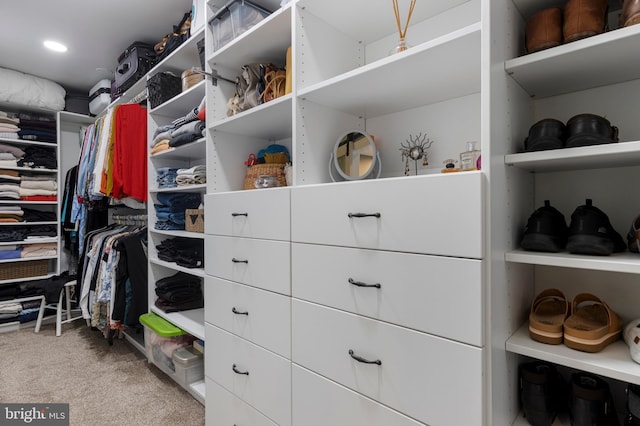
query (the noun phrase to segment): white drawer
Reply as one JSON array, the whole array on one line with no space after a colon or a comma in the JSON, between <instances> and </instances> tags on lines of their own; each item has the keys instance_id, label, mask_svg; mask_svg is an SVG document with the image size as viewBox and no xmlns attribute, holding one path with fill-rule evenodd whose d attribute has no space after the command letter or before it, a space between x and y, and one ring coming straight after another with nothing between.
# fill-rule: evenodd
<instances>
[{"instance_id":1,"label":"white drawer","mask_svg":"<svg viewBox=\"0 0 640 426\"><path fill-rule=\"evenodd\" d=\"M205 233L210 234L280 240L290 240L290 188L271 188L267 189L210 194L205 195Z\"/></svg>"},{"instance_id":2,"label":"white drawer","mask_svg":"<svg viewBox=\"0 0 640 426\"><path fill-rule=\"evenodd\" d=\"M429 333L478 346L483 346L483 320L482 261L478 260L326 246L294 243L292 247L292 296L299 298L419 330ZM368 285L380 284L380 288L356 286L357 283ZM454 321L450 320L453 311L456 315Z\"/></svg>"},{"instance_id":3,"label":"white drawer","mask_svg":"<svg viewBox=\"0 0 640 426\"><path fill-rule=\"evenodd\" d=\"M213 426L248 425L257 426L278 426L273 422L246 403L226 390L210 379L206 377L206 402L205 406L206 426Z\"/></svg>"},{"instance_id":4,"label":"white drawer","mask_svg":"<svg viewBox=\"0 0 640 426\"><path fill-rule=\"evenodd\" d=\"M290 297L250 287L205 275L205 321L272 351L286 358L290 358L290 335L291 331L290 312Z\"/></svg>"},{"instance_id":5,"label":"white drawer","mask_svg":"<svg viewBox=\"0 0 640 426\"><path fill-rule=\"evenodd\" d=\"M419 426L423 425L376 402L329 380L294 364L292 367L293 387L293 424L308 426L391 426Z\"/></svg>"},{"instance_id":6,"label":"white drawer","mask_svg":"<svg viewBox=\"0 0 640 426\"><path fill-rule=\"evenodd\" d=\"M476 258L483 258L483 184L483 176L481 172L460 173L387 179L293 188L291 193L292 221L292 241L301 242L421 253ZM380 216L355 217L359 214Z\"/></svg>"},{"instance_id":7,"label":"white drawer","mask_svg":"<svg viewBox=\"0 0 640 426\"><path fill-rule=\"evenodd\" d=\"M291 424L291 365L290 361L212 325L205 323L205 335L207 347L205 354L205 372L207 376L255 408L276 423L283 426Z\"/></svg>"},{"instance_id":8,"label":"white drawer","mask_svg":"<svg viewBox=\"0 0 640 426\"><path fill-rule=\"evenodd\" d=\"M205 240L205 251L206 255L205 272L209 275L215 276L284 294L290 295L290 267L291 263L290 248L290 242L206 235Z\"/></svg>"},{"instance_id":9,"label":"white drawer","mask_svg":"<svg viewBox=\"0 0 640 426\"><path fill-rule=\"evenodd\" d=\"M483 356L482 349L402 328L352 314L294 299L292 303L292 361L409 416L419 421L432 425L451 425L454 412L456 425L483 425ZM441 321L457 321L456 310L452 310L451 314ZM358 357L371 362L380 361L381 365L360 362L353 357Z\"/></svg>"}]
</instances>

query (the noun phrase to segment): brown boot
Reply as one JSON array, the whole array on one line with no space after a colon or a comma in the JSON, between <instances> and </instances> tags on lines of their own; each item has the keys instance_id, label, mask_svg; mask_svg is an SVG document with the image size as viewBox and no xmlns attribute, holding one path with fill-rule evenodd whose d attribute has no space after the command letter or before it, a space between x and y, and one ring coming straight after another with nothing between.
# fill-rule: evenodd
<instances>
[{"instance_id":1,"label":"brown boot","mask_svg":"<svg viewBox=\"0 0 640 426\"><path fill-rule=\"evenodd\" d=\"M569 42L599 34L605 31L607 4L607 0L569 0L565 6L564 17L564 41Z\"/></svg>"},{"instance_id":2,"label":"brown boot","mask_svg":"<svg viewBox=\"0 0 640 426\"><path fill-rule=\"evenodd\" d=\"M625 27L636 24L640 23L640 0L624 0L622 11L620 16L619 27Z\"/></svg>"},{"instance_id":3,"label":"brown boot","mask_svg":"<svg viewBox=\"0 0 640 426\"><path fill-rule=\"evenodd\" d=\"M526 22L525 39L527 52L531 53L560 45L562 42L562 9L559 7L552 7L541 11L537 13Z\"/></svg>"}]
</instances>

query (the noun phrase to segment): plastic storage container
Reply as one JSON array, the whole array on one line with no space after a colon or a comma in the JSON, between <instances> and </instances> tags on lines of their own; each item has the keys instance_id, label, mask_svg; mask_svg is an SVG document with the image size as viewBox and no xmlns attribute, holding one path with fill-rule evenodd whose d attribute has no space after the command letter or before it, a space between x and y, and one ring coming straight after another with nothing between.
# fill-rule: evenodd
<instances>
[{"instance_id":1,"label":"plastic storage container","mask_svg":"<svg viewBox=\"0 0 640 426\"><path fill-rule=\"evenodd\" d=\"M97 115L101 113L111 102L111 86L112 82L108 79L101 80L92 87L89 92L89 110L91 114Z\"/></svg>"},{"instance_id":2,"label":"plastic storage container","mask_svg":"<svg viewBox=\"0 0 640 426\"><path fill-rule=\"evenodd\" d=\"M270 12L246 0L232 0L219 10L212 19L210 23L213 35L213 49L214 51L219 49L261 21L270 14Z\"/></svg>"},{"instance_id":3,"label":"plastic storage container","mask_svg":"<svg viewBox=\"0 0 640 426\"><path fill-rule=\"evenodd\" d=\"M204 379L204 368L203 355L191 346L187 346L177 349L173 353L173 361L175 368L175 380L184 387L187 387L193 383Z\"/></svg>"},{"instance_id":4,"label":"plastic storage container","mask_svg":"<svg viewBox=\"0 0 640 426\"><path fill-rule=\"evenodd\" d=\"M147 313L139 317L140 322L144 327L144 332L145 348L148 361L155 365L168 375L175 377L175 366L173 360L173 354L176 349L191 345L195 338L169 322L154 313Z\"/></svg>"}]
</instances>

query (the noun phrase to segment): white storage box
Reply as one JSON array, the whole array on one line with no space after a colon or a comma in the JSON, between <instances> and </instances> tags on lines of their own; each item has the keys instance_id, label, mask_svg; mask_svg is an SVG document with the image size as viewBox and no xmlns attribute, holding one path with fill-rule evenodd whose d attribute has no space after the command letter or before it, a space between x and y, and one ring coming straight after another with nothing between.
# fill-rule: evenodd
<instances>
[{"instance_id":1,"label":"white storage box","mask_svg":"<svg viewBox=\"0 0 640 426\"><path fill-rule=\"evenodd\" d=\"M91 114L98 115L110 104L111 100L111 82L108 78L100 81L90 89L89 94L89 110Z\"/></svg>"},{"instance_id":2,"label":"white storage box","mask_svg":"<svg viewBox=\"0 0 640 426\"><path fill-rule=\"evenodd\" d=\"M270 14L270 12L246 0L233 0L219 10L210 22L213 35L213 47L214 51L219 49L261 21Z\"/></svg>"},{"instance_id":3,"label":"white storage box","mask_svg":"<svg viewBox=\"0 0 640 426\"><path fill-rule=\"evenodd\" d=\"M187 387L193 383L204 379L204 368L203 355L191 346L187 346L177 349L173 353L173 361L175 368L175 374L174 378L178 383L184 387Z\"/></svg>"}]
</instances>

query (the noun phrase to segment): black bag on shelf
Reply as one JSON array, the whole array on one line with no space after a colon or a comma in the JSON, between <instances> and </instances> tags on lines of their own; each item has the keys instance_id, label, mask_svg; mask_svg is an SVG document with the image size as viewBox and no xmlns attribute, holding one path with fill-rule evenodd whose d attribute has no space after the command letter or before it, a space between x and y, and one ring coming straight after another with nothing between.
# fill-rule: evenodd
<instances>
[{"instance_id":1,"label":"black bag on shelf","mask_svg":"<svg viewBox=\"0 0 640 426\"><path fill-rule=\"evenodd\" d=\"M161 72L150 77L147 83L148 93L148 98L151 108L155 108L168 100L182 92L182 83L181 78L169 72Z\"/></svg>"},{"instance_id":2,"label":"black bag on shelf","mask_svg":"<svg viewBox=\"0 0 640 426\"><path fill-rule=\"evenodd\" d=\"M157 55L157 64L163 60L189 38L190 34L191 12L186 12L179 24L173 26L173 32L168 34L163 37L162 41L155 45L154 48Z\"/></svg>"},{"instance_id":3,"label":"black bag on shelf","mask_svg":"<svg viewBox=\"0 0 640 426\"><path fill-rule=\"evenodd\" d=\"M156 54L152 45L138 41L130 45L118 58L118 65L115 72L115 82L118 89L118 93L122 94L132 86L139 80L146 75L149 70L156 64Z\"/></svg>"}]
</instances>

